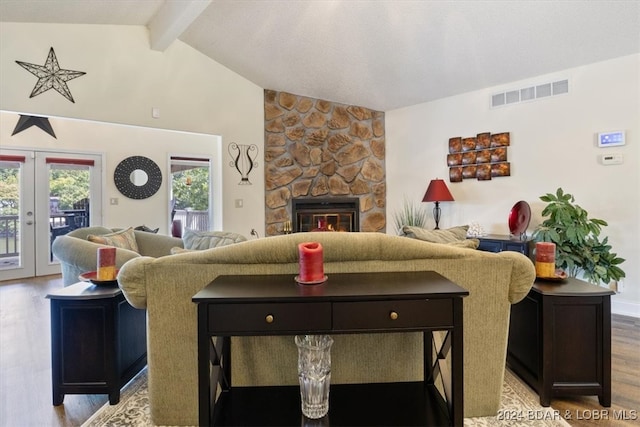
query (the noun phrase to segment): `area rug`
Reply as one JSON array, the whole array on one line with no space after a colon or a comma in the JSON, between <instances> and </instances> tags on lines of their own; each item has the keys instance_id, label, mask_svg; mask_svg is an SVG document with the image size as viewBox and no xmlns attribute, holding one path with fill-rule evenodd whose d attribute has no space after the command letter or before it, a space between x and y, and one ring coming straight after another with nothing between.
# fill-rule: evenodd
<instances>
[{"instance_id":1,"label":"area rug","mask_svg":"<svg viewBox=\"0 0 640 427\"><path fill-rule=\"evenodd\" d=\"M538 396L507 369L505 376L501 401L501 406L497 416L489 417L464 418L464 426L497 426L548 426L570 426L560 415L558 411L550 407L546 408L539 405ZM125 386L121 394L120 401L117 405L111 405L107 403L82 425L82 427L134 427L153 426L150 419L149 402L147 391L147 369L145 368Z\"/></svg>"}]
</instances>

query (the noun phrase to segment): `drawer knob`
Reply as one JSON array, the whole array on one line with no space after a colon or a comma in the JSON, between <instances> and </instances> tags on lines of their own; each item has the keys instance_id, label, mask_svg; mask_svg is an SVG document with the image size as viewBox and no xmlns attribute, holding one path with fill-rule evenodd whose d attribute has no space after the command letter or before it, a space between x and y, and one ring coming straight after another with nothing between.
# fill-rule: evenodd
<instances>
[{"instance_id":1,"label":"drawer knob","mask_svg":"<svg viewBox=\"0 0 640 427\"><path fill-rule=\"evenodd\" d=\"M392 320L397 320L399 316L397 312L393 311L391 311L389 315L389 318Z\"/></svg>"},{"instance_id":2,"label":"drawer knob","mask_svg":"<svg viewBox=\"0 0 640 427\"><path fill-rule=\"evenodd\" d=\"M274 316L272 314L268 314L265 318L266 323L273 323L274 319Z\"/></svg>"}]
</instances>

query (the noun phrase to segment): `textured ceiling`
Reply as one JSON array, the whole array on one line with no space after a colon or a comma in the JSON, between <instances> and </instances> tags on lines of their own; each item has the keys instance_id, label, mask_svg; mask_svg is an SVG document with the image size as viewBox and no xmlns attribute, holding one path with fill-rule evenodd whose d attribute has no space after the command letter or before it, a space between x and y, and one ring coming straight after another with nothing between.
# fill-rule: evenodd
<instances>
[{"instance_id":1,"label":"textured ceiling","mask_svg":"<svg viewBox=\"0 0 640 427\"><path fill-rule=\"evenodd\" d=\"M152 38L179 39L261 87L385 111L578 66L640 52L640 0L619 1L509 1L297 0L46 0L0 0L0 21L101 24L147 25Z\"/></svg>"}]
</instances>

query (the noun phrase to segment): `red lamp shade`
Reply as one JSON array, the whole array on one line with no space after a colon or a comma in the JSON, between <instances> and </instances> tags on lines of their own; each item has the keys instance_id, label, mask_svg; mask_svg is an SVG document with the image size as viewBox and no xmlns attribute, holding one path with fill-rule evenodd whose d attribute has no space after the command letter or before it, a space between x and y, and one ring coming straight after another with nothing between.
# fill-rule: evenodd
<instances>
[{"instance_id":1,"label":"red lamp shade","mask_svg":"<svg viewBox=\"0 0 640 427\"><path fill-rule=\"evenodd\" d=\"M422 202L435 202L435 206L433 211L435 223L435 230L439 229L439 223L441 214L441 210L439 204L442 201L454 201L454 199L446 185L444 181L440 179L431 180L431 181L423 198Z\"/></svg>"},{"instance_id":2,"label":"red lamp shade","mask_svg":"<svg viewBox=\"0 0 640 427\"><path fill-rule=\"evenodd\" d=\"M445 183L443 179L433 179L430 183L422 200L424 202L454 201L453 197Z\"/></svg>"}]
</instances>

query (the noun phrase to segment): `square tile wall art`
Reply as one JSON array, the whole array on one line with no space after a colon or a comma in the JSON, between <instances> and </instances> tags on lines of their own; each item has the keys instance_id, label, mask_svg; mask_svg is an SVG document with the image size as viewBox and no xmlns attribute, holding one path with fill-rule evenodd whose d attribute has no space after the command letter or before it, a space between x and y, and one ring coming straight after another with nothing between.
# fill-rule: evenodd
<instances>
[{"instance_id":1,"label":"square tile wall art","mask_svg":"<svg viewBox=\"0 0 640 427\"><path fill-rule=\"evenodd\" d=\"M475 179L483 181L498 177L510 176L511 170L508 160L507 151L510 144L510 134L506 132L492 134L488 132L478 134L474 137L453 137L449 139L448 147L447 162L449 169L449 182L461 182L465 179Z\"/></svg>"}]
</instances>

